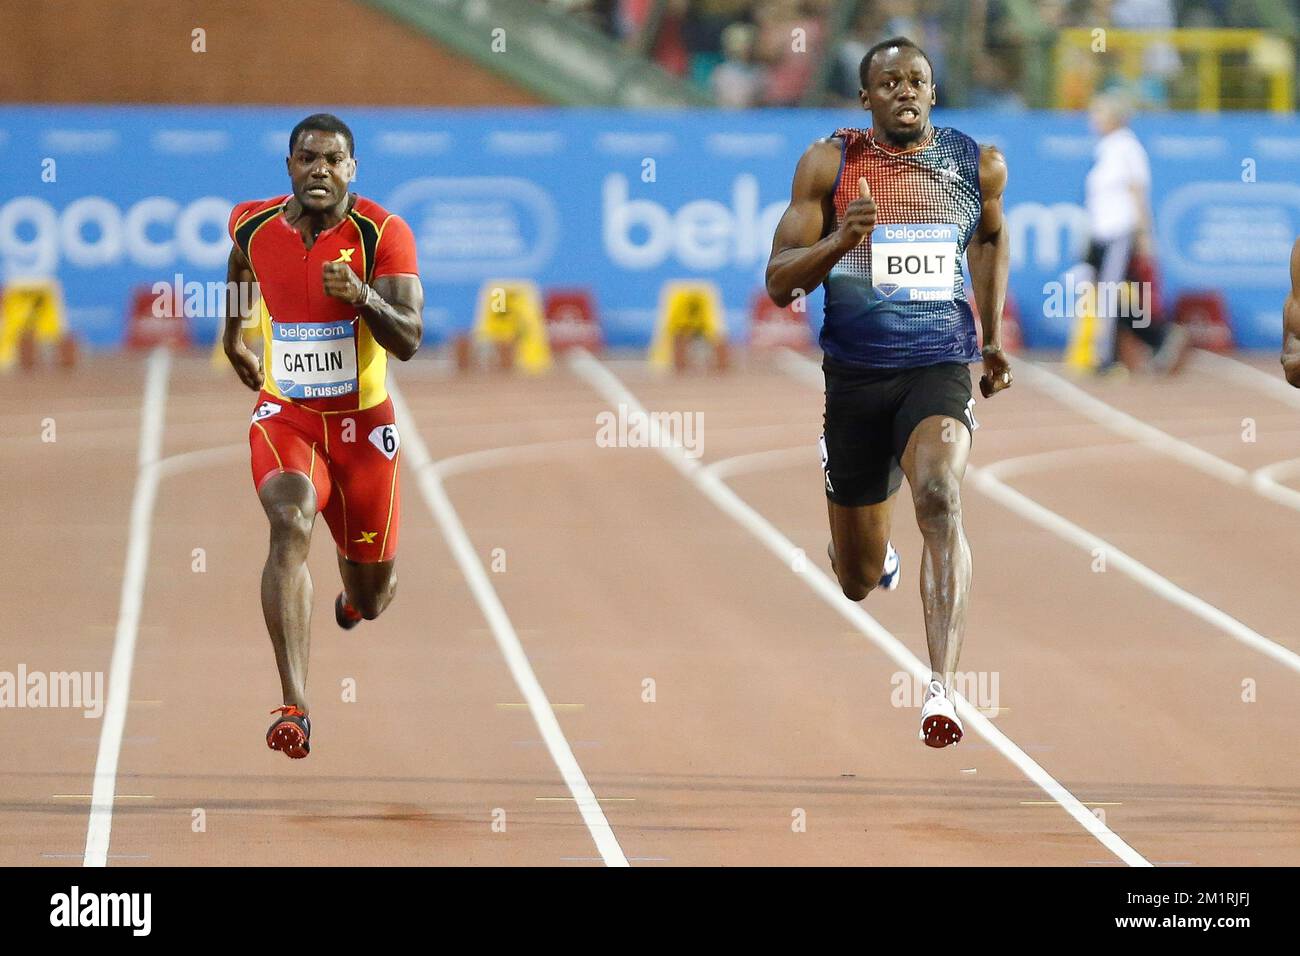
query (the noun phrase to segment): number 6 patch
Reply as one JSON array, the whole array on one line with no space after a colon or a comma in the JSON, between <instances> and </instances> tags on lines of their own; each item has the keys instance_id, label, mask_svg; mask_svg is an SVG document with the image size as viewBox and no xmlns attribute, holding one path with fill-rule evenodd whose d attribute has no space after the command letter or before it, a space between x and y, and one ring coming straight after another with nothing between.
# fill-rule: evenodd
<instances>
[{"instance_id":1,"label":"number 6 patch","mask_svg":"<svg viewBox=\"0 0 1300 956\"><path fill-rule=\"evenodd\" d=\"M400 447L400 440L396 424L387 424L375 427L369 434L369 440L387 459L392 460Z\"/></svg>"}]
</instances>

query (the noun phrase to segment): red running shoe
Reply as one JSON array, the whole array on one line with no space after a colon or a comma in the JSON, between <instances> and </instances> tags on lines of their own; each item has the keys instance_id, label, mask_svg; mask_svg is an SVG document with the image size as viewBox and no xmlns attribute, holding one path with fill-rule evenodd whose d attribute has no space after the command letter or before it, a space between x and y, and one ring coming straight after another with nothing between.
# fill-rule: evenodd
<instances>
[{"instance_id":1,"label":"red running shoe","mask_svg":"<svg viewBox=\"0 0 1300 956\"><path fill-rule=\"evenodd\" d=\"M283 706L270 712L281 714L280 718L271 725L266 736L268 747L273 750L282 751L291 759L302 759L310 753L310 721L306 714L295 706Z\"/></svg>"},{"instance_id":2,"label":"red running shoe","mask_svg":"<svg viewBox=\"0 0 1300 956\"><path fill-rule=\"evenodd\" d=\"M363 620L363 616L346 601L344 593L340 592L336 599L335 606L336 622L341 629L350 630Z\"/></svg>"}]
</instances>

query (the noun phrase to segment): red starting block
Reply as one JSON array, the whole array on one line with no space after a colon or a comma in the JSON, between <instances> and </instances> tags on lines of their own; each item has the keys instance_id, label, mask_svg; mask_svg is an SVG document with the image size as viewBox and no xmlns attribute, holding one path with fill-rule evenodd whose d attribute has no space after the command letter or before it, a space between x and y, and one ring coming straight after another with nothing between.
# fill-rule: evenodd
<instances>
[{"instance_id":1,"label":"red starting block","mask_svg":"<svg viewBox=\"0 0 1300 956\"><path fill-rule=\"evenodd\" d=\"M544 313L548 338L552 349L556 352L563 352L575 348L582 348L593 353L599 352L603 347L603 338L597 317L592 293L585 289L550 289L544 295Z\"/></svg>"},{"instance_id":2,"label":"red starting block","mask_svg":"<svg viewBox=\"0 0 1300 956\"><path fill-rule=\"evenodd\" d=\"M1221 353L1231 352L1235 345L1225 300L1220 291L1198 291L1180 293L1174 303L1174 321L1186 327L1190 333L1192 346Z\"/></svg>"},{"instance_id":3,"label":"red starting block","mask_svg":"<svg viewBox=\"0 0 1300 956\"><path fill-rule=\"evenodd\" d=\"M759 351L786 348L802 351L812 350L812 331L807 319L806 300L797 299L788 306L782 307L775 304L764 290L758 290L751 301L749 339L749 349Z\"/></svg>"},{"instance_id":4,"label":"red starting block","mask_svg":"<svg viewBox=\"0 0 1300 956\"><path fill-rule=\"evenodd\" d=\"M184 314L184 301L180 291L171 289L160 295L156 294L151 287L137 287L133 294L127 318L126 347L132 350L149 350L158 346L167 346L179 349L188 348L191 344L190 332Z\"/></svg>"}]
</instances>

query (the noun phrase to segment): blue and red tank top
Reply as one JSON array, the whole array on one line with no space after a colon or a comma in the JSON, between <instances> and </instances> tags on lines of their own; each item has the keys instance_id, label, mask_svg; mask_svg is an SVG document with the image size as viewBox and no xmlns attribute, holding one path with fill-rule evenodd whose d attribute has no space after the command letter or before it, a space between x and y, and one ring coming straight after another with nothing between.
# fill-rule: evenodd
<instances>
[{"instance_id":1,"label":"blue and red tank top","mask_svg":"<svg viewBox=\"0 0 1300 956\"><path fill-rule=\"evenodd\" d=\"M874 368L913 368L947 362L971 363L980 359L973 313L964 290L962 258L980 220L982 201L979 179L979 147L972 138L954 129L939 127L921 144L899 151L875 141L872 130L840 128L833 135L842 142L841 166L833 194L836 224L860 193L859 178L866 177L877 209L877 223L871 234L837 263L825 280L825 316L819 344L833 361Z\"/></svg>"}]
</instances>

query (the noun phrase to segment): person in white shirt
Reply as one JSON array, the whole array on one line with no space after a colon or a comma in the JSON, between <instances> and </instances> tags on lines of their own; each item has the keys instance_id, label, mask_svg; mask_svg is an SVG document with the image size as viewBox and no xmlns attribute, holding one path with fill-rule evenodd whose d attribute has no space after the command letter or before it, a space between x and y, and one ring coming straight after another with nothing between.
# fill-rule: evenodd
<instances>
[{"instance_id":1,"label":"person in white shirt","mask_svg":"<svg viewBox=\"0 0 1300 956\"><path fill-rule=\"evenodd\" d=\"M1111 295L1106 291L1120 289L1121 285L1138 281L1138 260L1150 258L1154 249L1150 203L1151 170L1145 149L1127 124L1133 111L1130 101L1120 92L1107 92L1095 96L1090 106L1090 121L1100 137L1095 149L1095 161L1085 181L1085 202L1091 238L1084 260L1095 270L1098 318L1107 320L1108 339L1102 352L1104 367L1115 365L1121 331L1127 330L1152 349L1151 368L1157 371L1175 371L1188 351L1189 335L1182 327L1159 321L1150 313L1152 304L1149 286L1134 295Z\"/></svg>"}]
</instances>

